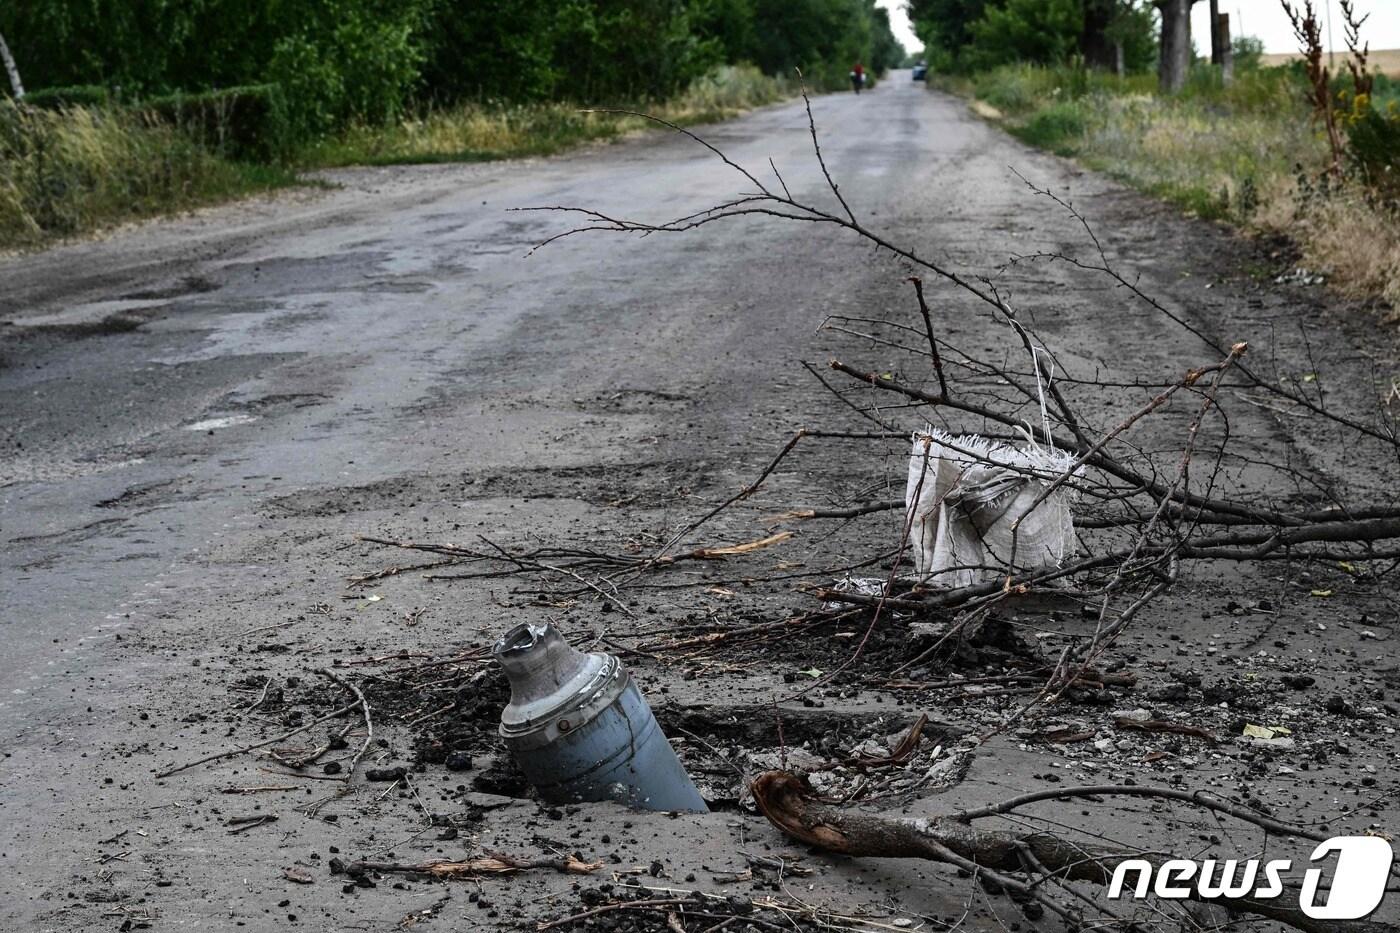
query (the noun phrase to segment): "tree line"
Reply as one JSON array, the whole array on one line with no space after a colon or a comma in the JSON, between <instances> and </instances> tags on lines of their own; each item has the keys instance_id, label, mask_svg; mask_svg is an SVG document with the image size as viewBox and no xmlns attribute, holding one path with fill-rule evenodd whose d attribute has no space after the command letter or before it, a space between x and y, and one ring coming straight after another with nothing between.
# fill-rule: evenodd
<instances>
[{"instance_id":1,"label":"tree line","mask_svg":"<svg viewBox=\"0 0 1400 933\"><path fill-rule=\"evenodd\" d=\"M573 100L585 103L636 102L670 96L718 65L749 62L776 76L801 68L817 84L842 79L857 60L878 72L899 63L904 53L891 32L887 13L870 0L305 0L293 4L279 0L30 0L0 5L0 27L26 84L32 89L98 85L124 99L275 83L305 128L319 132L352 120L384 121L420 105L488 100L510 102Z\"/></svg>"},{"instance_id":2,"label":"tree line","mask_svg":"<svg viewBox=\"0 0 1400 933\"><path fill-rule=\"evenodd\" d=\"M925 43L934 69L962 72L989 68L1014 61L1057 65L1079 60L1090 66L1127 72L1147 70L1155 64L1157 53L1153 7L1147 0L909 0L909 11L917 33Z\"/></svg>"}]
</instances>

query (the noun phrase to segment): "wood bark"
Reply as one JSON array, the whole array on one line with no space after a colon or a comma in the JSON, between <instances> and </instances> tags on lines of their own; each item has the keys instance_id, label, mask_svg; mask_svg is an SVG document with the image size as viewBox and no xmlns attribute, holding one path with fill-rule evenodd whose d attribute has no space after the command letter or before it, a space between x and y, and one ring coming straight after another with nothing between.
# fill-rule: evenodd
<instances>
[{"instance_id":1,"label":"wood bark","mask_svg":"<svg viewBox=\"0 0 1400 933\"><path fill-rule=\"evenodd\" d=\"M1219 66L1223 61L1223 53L1221 44L1219 0L1209 0L1210 44L1211 64Z\"/></svg>"},{"instance_id":2,"label":"wood bark","mask_svg":"<svg viewBox=\"0 0 1400 933\"><path fill-rule=\"evenodd\" d=\"M2 34L0 34L0 59L5 67L15 100L21 100L26 96L18 69Z\"/></svg>"},{"instance_id":3,"label":"wood bark","mask_svg":"<svg viewBox=\"0 0 1400 933\"><path fill-rule=\"evenodd\" d=\"M1000 873L1027 874L1027 853L1041 869L1057 878L1108 886L1118 862L1142 858L1158 867L1166 860L1134 851L1114 851L1071 843L1045 831L985 831L950 816L926 818L892 818L831 808L817 803L801 779L787 772L766 772L755 779L752 789L757 807L772 824L790 837L818 849L856 857L917 858L950 864L966 862ZM1248 898L1202 901L1234 912L1273 920L1310 933L1398 933L1395 924L1367 920L1347 921L1314 919L1301 912L1297 890L1286 889L1281 897L1265 901Z\"/></svg>"},{"instance_id":4,"label":"wood bark","mask_svg":"<svg viewBox=\"0 0 1400 933\"><path fill-rule=\"evenodd\" d=\"M1161 34L1159 46L1159 87L1163 93L1177 93L1184 87L1189 70L1192 53L1190 22L1191 5L1196 0L1157 0L1161 16Z\"/></svg>"},{"instance_id":5,"label":"wood bark","mask_svg":"<svg viewBox=\"0 0 1400 933\"><path fill-rule=\"evenodd\" d=\"M1115 19L1117 0L1085 0L1083 25L1079 41L1079 50L1087 67L1104 70L1114 70L1117 64L1116 44L1106 34Z\"/></svg>"},{"instance_id":6,"label":"wood bark","mask_svg":"<svg viewBox=\"0 0 1400 933\"><path fill-rule=\"evenodd\" d=\"M1232 38L1229 13L1221 13L1217 22L1217 31L1220 37L1222 47L1220 63L1223 83L1227 85L1233 81L1234 73L1234 64Z\"/></svg>"}]
</instances>

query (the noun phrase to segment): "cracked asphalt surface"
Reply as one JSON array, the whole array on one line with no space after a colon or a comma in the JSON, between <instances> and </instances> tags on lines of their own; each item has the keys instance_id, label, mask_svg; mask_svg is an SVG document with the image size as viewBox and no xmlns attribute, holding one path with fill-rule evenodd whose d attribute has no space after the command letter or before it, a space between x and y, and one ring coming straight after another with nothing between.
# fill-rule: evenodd
<instances>
[{"instance_id":1,"label":"cracked asphalt surface","mask_svg":"<svg viewBox=\"0 0 1400 933\"><path fill-rule=\"evenodd\" d=\"M393 563L354 535L446 541L479 534L518 545L565 540L651 540L750 480L794 429L846 417L800 365L837 355L880 366L879 346L816 327L831 313L876 317L908 306L904 265L823 227L753 219L677 237L574 236L529 253L568 219L511 208L574 205L657 220L685 214L745 190L731 170L686 139L656 132L539 161L336 171L333 190L300 190L0 261L0 867L0 917L10 929L73 930L147 922L155 929L387 929L431 906L431 921L461 929L508 927L577 910L570 879L542 875L484 882L482 895L417 883L347 894L321 870L332 851L421 857L458 852L462 844L420 839L425 815L472 803L486 807L470 844L532 853L551 832L620 866L660 864L669 884L731 890L705 873L741 870L744 848L785 848L773 829L740 809L668 820L597 804L555 819L528 802L453 795L461 776L427 771L432 791L353 801L331 820L298 816L284 797L220 795L228 787L276 783L250 755L155 781L158 769L276 733L230 685L253 670L285 680L331 662L405 651L447 655L528 617L588 628L611 623L588 605L543 608L512 592L509 581L441 585L410 574L347 595L346 578ZM1076 222L1029 192L1011 169L1076 200L1116 259L1143 276L1144 287L1220 339L1258 341L1281 367L1325 369L1337 405L1369 405L1374 381L1395 370L1394 347L1356 307L1246 274L1260 250L1018 143L899 72L868 94L821 96L812 102L827 159L845 197L870 226L959 268L991 274L1011 255L1083 244ZM1366 713L1351 723L1327 720L1329 751L1304 773L1240 748L1178 750L1153 780L1181 773L1318 817L1343 813L1358 829L1390 818L1397 743L1385 691L1400 687L1391 645L1398 613L1389 587L1226 570L1203 571L1144 619L1132 663L1165 684L1180 665L1217 674L1305 670ZM1000 273L1073 366L1161 374L1205 361L1108 286L1053 267ZM817 874L784 884L785 895L935 930L956 922L993 930L1015 909L935 867L808 857ZM961 785L915 806L928 812L1032 789L1048 778L1133 775L1149 745L1115 748L1086 766L1070 751L1004 738L983 745ZM704 129L704 136L746 166L775 162L795 195L824 197L800 100ZM869 465L850 466L858 451L802 453L760 498L769 513L903 480L898 443ZM1261 410L1236 431L1264 452L1282 450L1328 482L1385 495L1392 482L1292 419ZM811 601L787 587L737 593L717 581L707 590L646 591L635 606L662 621L724 618L737 603L764 619ZM732 665L691 680L636 659L652 696L709 704L771 702L781 671ZM1146 805L1088 821L1105 833L1138 833L1145 820L1192 847L1217 830L1182 812L1152 815ZM780 557L815 563L890 533L888 523L800 534ZM841 689L822 701L833 710L929 709L938 719L976 723L933 698L904 700ZM1003 338L972 318L964 298L934 288L937 310L955 335L987 350ZM728 544L762 535L759 509L726 517L713 532ZM248 812L280 813L280 822L231 836L221 823ZM1236 716L1194 692L1195 716ZM1276 607L1257 615L1224 608L1264 596ZM1298 320L1312 329L1310 362L1292 331ZM309 886L283 876L294 864L316 873ZM1287 697L1254 715L1286 715ZM1306 598L1325 583L1337 598Z\"/></svg>"}]
</instances>

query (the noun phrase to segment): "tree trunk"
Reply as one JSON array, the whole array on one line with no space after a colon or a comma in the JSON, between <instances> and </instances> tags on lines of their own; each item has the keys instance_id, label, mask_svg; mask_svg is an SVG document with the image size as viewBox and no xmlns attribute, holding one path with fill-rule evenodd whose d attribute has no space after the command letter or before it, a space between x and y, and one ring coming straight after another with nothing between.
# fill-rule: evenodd
<instances>
[{"instance_id":1,"label":"tree trunk","mask_svg":"<svg viewBox=\"0 0 1400 933\"><path fill-rule=\"evenodd\" d=\"M6 70L13 93L14 99L18 101L23 99L25 93L17 67L3 36L0 34L0 58Z\"/></svg>"},{"instance_id":2,"label":"tree trunk","mask_svg":"<svg viewBox=\"0 0 1400 933\"><path fill-rule=\"evenodd\" d=\"M1221 57L1220 61L1222 80L1225 85L1229 85L1233 81L1234 72L1233 49L1229 13L1221 13L1217 21L1216 31L1221 43Z\"/></svg>"},{"instance_id":3,"label":"tree trunk","mask_svg":"<svg viewBox=\"0 0 1400 933\"><path fill-rule=\"evenodd\" d=\"M1190 10L1193 0L1159 0L1158 4L1161 14L1161 31L1159 73L1159 88L1164 93L1174 93L1180 91L1185 85L1191 59Z\"/></svg>"},{"instance_id":4,"label":"tree trunk","mask_svg":"<svg viewBox=\"0 0 1400 933\"><path fill-rule=\"evenodd\" d=\"M1087 67L1105 70L1114 69L1116 64L1114 43L1109 40L1107 31L1114 21L1117 0L1085 0L1083 7L1084 14L1082 31L1079 40L1079 50Z\"/></svg>"},{"instance_id":5,"label":"tree trunk","mask_svg":"<svg viewBox=\"0 0 1400 933\"><path fill-rule=\"evenodd\" d=\"M1223 63L1223 54L1220 33L1220 23L1219 0L1209 0L1210 46L1211 63L1218 66Z\"/></svg>"}]
</instances>

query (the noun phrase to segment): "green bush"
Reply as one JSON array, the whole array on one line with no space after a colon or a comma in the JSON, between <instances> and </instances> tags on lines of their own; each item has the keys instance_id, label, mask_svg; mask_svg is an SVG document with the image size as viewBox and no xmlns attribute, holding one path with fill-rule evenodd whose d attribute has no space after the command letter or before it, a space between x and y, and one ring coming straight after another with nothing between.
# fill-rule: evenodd
<instances>
[{"instance_id":1,"label":"green bush","mask_svg":"<svg viewBox=\"0 0 1400 933\"><path fill-rule=\"evenodd\" d=\"M1061 101L1037 112L1023 124L1013 128L1014 134L1029 144L1054 151L1060 155L1071 155L1076 152L1084 136L1088 123L1082 104L1077 101Z\"/></svg>"},{"instance_id":2,"label":"green bush","mask_svg":"<svg viewBox=\"0 0 1400 933\"><path fill-rule=\"evenodd\" d=\"M41 109L56 110L75 106L100 107L110 103L111 95L105 87L93 85L78 85L76 86L44 88L27 92L24 98L24 103Z\"/></svg>"},{"instance_id":3,"label":"green bush","mask_svg":"<svg viewBox=\"0 0 1400 933\"><path fill-rule=\"evenodd\" d=\"M268 77L281 89L289 103L286 113L291 136L300 141L309 141L320 137L337 124L342 110L341 103L344 99L344 78L318 44L304 34L285 38L278 43L268 70Z\"/></svg>"},{"instance_id":4,"label":"green bush","mask_svg":"<svg viewBox=\"0 0 1400 933\"><path fill-rule=\"evenodd\" d=\"M71 107L53 110L22 106L0 97L0 249L38 245L53 237L78 234L128 219L184 209L289 182L291 177L279 170L231 162L221 158L178 129L131 109Z\"/></svg>"},{"instance_id":5,"label":"green bush","mask_svg":"<svg viewBox=\"0 0 1400 933\"><path fill-rule=\"evenodd\" d=\"M1180 93L1181 98L1239 113L1268 114L1295 110L1307 93L1305 80L1300 73L1287 67L1260 68L1238 71L1229 86L1224 84L1220 70L1206 62L1195 62L1191 68L1186 85Z\"/></svg>"},{"instance_id":6,"label":"green bush","mask_svg":"<svg viewBox=\"0 0 1400 933\"><path fill-rule=\"evenodd\" d=\"M1386 109L1390 112L1382 112L1371 106L1366 106L1361 112L1346 122L1348 166L1369 187L1384 198L1400 202L1400 114L1394 106Z\"/></svg>"},{"instance_id":7,"label":"green bush","mask_svg":"<svg viewBox=\"0 0 1400 933\"><path fill-rule=\"evenodd\" d=\"M1123 68L1130 73L1146 72L1156 61L1156 24L1152 4L1146 0L908 0L907 9L919 38L925 43L927 55L937 71L965 73L1009 63L1064 65L1076 59L1087 60L1102 71L1111 68L1115 45L1121 51Z\"/></svg>"},{"instance_id":8,"label":"green bush","mask_svg":"<svg viewBox=\"0 0 1400 933\"><path fill-rule=\"evenodd\" d=\"M640 117L597 111L583 112L573 103L506 104L496 101L482 104L463 104L433 109L387 126L356 124L313 142L298 153L304 163L323 166L481 160L551 154L586 141L609 139L631 132L656 129L656 124ZM754 66L722 66L690 84L685 91L665 101L646 105L645 113L682 126L722 119L751 108L771 103L796 94L797 82L766 76Z\"/></svg>"},{"instance_id":9,"label":"green bush","mask_svg":"<svg viewBox=\"0 0 1400 933\"><path fill-rule=\"evenodd\" d=\"M1247 35L1234 37L1231 42L1235 72L1238 73L1260 69L1265 45L1261 39Z\"/></svg>"},{"instance_id":10,"label":"green bush","mask_svg":"<svg viewBox=\"0 0 1400 933\"><path fill-rule=\"evenodd\" d=\"M283 86L293 134L312 139L351 125L382 126L428 108L467 104L566 101L612 105L662 101L674 97L715 67L753 62L770 75L789 78L797 66L824 83L842 83L851 63L861 60L873 74L896 62L901 51L890 30L888 15L871 0L203 0L138 3L113 0L26 0L0 4L0 28L18 60L19 70L36 88L98 83L119 88L130 98L269 83Z\"/></svg>"},{"instance_id":11,"label":"green bush","mask_svg":"<svg viewBox=\"0 0 1400 933\"><path fill-rule=\"evenodd\" d=\"M981 19L972 25L973 46L965 56L967 63L974 67L989 67L1009 62L1024 61L1057 64L1067 61L1076 48L1084 25L1083 9L1076 0L1006 0L1005 6L987 6Z\"/></svg>"},{"instance_id":12,"label":"green bush","mask_svg":"<svg viewBox=\"0 0 1400 933\"><path fill-rule=\"evenodd\" d=\"M972 91L977 97L1004 112L1014 115L1024 114L1049 102L1064 100L1077 100L1097 94L1148 93L1155 84L1155 77L1147 75L1132 75L1122 78L1096 70L1072 65L1053 67L1021 64L1004 66L975 74L972 78Z\"/></svg>"},{"instance_id":13,"label":"green bush","mask_svg":"<svg viewBox=\"0 0 1400 933\"><path fill-rule=\"evenodd\" d=\"M1400 82L1382 73L1378 73L1374 75L1370 99L1370 103L1374 108L1383 113L1387 112L1392 108L1400 109Z\"/></svg>"},{"instance_id":14,"label":"green bush","mask_svg":"<svg viewBox=\"0 0 1400 933\"><path fill-rule=\"evenodd\" d=\"M1020 66L1007 66L979 73L973 77L972 91L976 96L1002 111L1011 114L1023 113L1037 106L1043 97L1051 93L1058 84L1054 74L1050 69L1024 65Z\"/></svg>"},{"instance_id":15,"label":"green bush","mask_svg":"<svg viewBox=\"0 0 1400 933\"><path fill-rule=\"evenodd\" d=\"M296 141L292 134L283 91L279 86L268 84L233 88L205 93L168 95L143 100L136 109L147 112L162 122L176 127L213 152L238 159L275 160L285 157Z\"/></svg>"}]
</instances>

